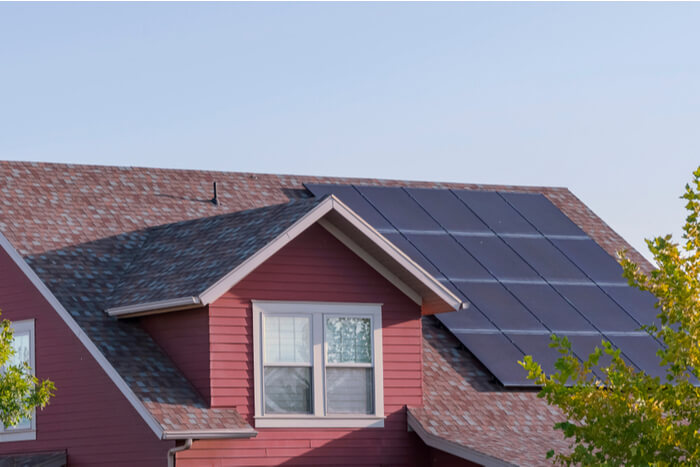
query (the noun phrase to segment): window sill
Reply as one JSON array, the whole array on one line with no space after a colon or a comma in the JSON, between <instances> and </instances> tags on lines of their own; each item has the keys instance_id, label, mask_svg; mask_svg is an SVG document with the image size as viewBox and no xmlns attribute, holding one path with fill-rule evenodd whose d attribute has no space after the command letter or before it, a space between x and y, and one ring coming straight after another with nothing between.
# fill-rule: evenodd
<instances>
[{"instance_id":1,"label":"window sill","mask_svg":"<svg viewBox=\"0 0 700 467\"><path fill-rule=\"evenodd\" d=\"M36 440L36 431L33 430L29 431L5 432L0 433L0 443L5 442L23 441Z\"/></svg>"},{"instance_id":2,"label":"window sill","mask_svg":"<svg viewBox=\"0 0 700 467\"><path fill-rule=\"evenodd\" d=\"M384 428L384 416L330 416L320 417L299 415L301 416L271 416L255 417L255 427L258 428Z\"/></svg>"}]
</instances>

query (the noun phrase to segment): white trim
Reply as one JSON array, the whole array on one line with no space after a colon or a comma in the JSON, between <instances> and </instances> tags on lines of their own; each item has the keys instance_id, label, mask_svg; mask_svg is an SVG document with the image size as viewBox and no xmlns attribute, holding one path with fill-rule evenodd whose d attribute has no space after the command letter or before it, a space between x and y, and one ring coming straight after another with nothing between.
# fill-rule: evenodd
<instances>
[{"instance_id":1,"label":"white trim","mask_svg":"<svg viewBox=\"0 0 700 467\"><path fill-rule=\"evenodd\" d=\"M369 416L360 418L349 417L335 418L330 416L320 417L310 416L304 417L300 416L294 417L275 417L263 416L261 417L255 417L255 424L257 428L384 428L384 417Z\"/></svg>"},{"instance_id":2,"label":"white trim","mask_svg":"<svg viewBox=\"0 0 700 467\"><path fill-rule=\"evenodd\" d=\"M101 367L159 439L163 437L163 430L160 424L145 407L128 385L72 317L10 243L4 235L0 232L0 245L49 304L53 308Z\"/></svg>"},{"instance_id":3,"label":"white trim","mask_svg":"<svg viewBox=\"0 0 700 467\"><path fill-rule=\"evenodd\" d=\"M419 293L412 289L362 248L339 229L331 223L324 219L320 219L318 223L349 249L362 259L386 279L410 298L418 305L422 305L422 298Z\"/></svg>"},{"instance_id":4,"label":"white trim","mask_svg":"<svg viewBox=\"0 0 700 467\"><path fill-rule=\"evenodd\" d=\"M131 315L151 311L165 309L189 307L197 306L201 303L198 297L183 297L179 298L157 301L111 308L105 310L108 315L112 316Z\"/></svg>"},{"instance_id":5,"label":"white trim","mask_svg":"<svg viewBox=\"0 0 700 467\"><path fill-rule=\"evenodd\" d=\"M164 431L162 439L167 440L194 439L222 439L245 438L251 438L257 436L257 431L251 428L252 429L223 429L201 430L171 431Z\"/></svg>"},{"instance_id":6,"label":"white trim","mask_svg":"<svg viewBox=\"0 0 700 467\"><path fill-rule=\"evenodd\" d=\"M408 428L413 430L425 444L433 448L446 452L450 454L487 467L509 467L517 465L493 457L482 453L473 449L444 439L427 431L411 413L409 409L407 413Z\"/></svg>"},{"instance_id":7,"label":"white trim","mask_svg":"<svg viewBox=\"0 0 700 467\"><path fill-rule=\"evenodd\" d=\"M384 427L383 341L382 333L381 304L367 303L313 302L252 300L253 318L254 402L256 428L267 427L298 427L337 428ZM313 415L283 414L264 415L263 376L264 372L263 357L263 316L268 313L273 314L312 315L312 327L311 332L313 363L312 372L313 376L312 393ZM372 351L373 355L374 413L370 415L340 414L327 415L325 405L325 341L324 337L325 317L330 315L371 317L373 340Z\"/></svg>"},{"instance_id":8,"label":"white trim","mask_svg":"<svg viewBox=\"0 0 700 467\"><path fill-rule=\"evenodd\" d=\"M36 376L36 370L35 366L36 356L35 352L36 348L35 339L35 319L25 319L27 320L11 321L11 327L13 330L13 336L20 334L28 334L29 338L29 364L32 376ZM4 428L0 425L0 442L7 442L31 440L36 440L36 410L33 410L33 413L29 420L29 428Z\"/></svg>"}]
</instances>

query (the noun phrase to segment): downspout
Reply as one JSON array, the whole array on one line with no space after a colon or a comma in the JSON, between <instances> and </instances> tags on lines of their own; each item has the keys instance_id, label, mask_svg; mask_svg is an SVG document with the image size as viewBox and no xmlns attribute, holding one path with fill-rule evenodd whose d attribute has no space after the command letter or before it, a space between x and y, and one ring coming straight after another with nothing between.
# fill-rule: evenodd
<instances>
[{"instance_id":1,"label":"downspout","mask_svg":"<svg viewBox=\"0 0 700 467\"><path fill-rule=\"evenodd\" d=\"M176 461L176 453L184 451L190 449L193 441L192 438L188 438L183 445L172 448L168 451L168 467L175 467Z\"/></svg>"}]
</instances>

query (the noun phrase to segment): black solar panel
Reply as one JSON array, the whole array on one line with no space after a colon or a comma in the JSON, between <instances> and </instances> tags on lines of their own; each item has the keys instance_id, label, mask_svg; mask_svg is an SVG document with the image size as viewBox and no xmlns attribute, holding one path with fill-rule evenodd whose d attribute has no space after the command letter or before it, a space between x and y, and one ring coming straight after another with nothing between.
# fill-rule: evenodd
<instances>
[{"instance_id":1,"label":"black solar panel","mask_svg":"<svg viewBox=\"0 0 700 467\"><path fill-rule=\"evenodd\" d=\"M566 285L554 285L555 289L566 299L600 331L634 331L639 330L640 326L630 315L619 306L602 290L596 286Z\"/></svg>"},{"instance_id":2,"label":"black solar panel","mask_svg":"<svg viewBox=\"0 0 700 467\"><path fill-rule=\"evenodd\" d=\"M532 356L534 360L538 362L546 373L551 375L555 370L555 363L560 355L557 351L549 347L551 340L550 335L513 334L506 332L507 337L526 354Z\"/></svg>"},{"instance_id":3,"label":"black solar panel","mask_svg":"<svg viewBox=\"0 0 700 467\"><path fill-rule=\"evenodd\" d=\"M437 319L450 329L459 330L473 330L475 329L489 331L496 331L498 330L484 315L477 307L472 306L470 309L457 311L446 313L441 313L436 315Z\"/></svg>"},{"instance_id":4,"label":"black solar panel","mask_svg":"<svg viewBox=\"0 0 700 467\"><path fill-rule=\"evenodd\" d=\"M665 370L660 365L660 358L655 354L661 347L655 339L648 335L638 336L630 336L608 335L608 340L620 349L624 356L640 369L652 376L657 376L663 379L665 375Z\"/></svg>"},{"instance_id":5,"label":"black solar panel","mask_svg":"<svg viewBox=\"0 0 700 467\"><path fill-rule=\"evenodd\" d=\"M461 282L456 285L468 299L470 303L474 305L497 326L501 329L546 331L548 329L500 283L479 283Z\"/></svg>"},{"instance_id":6,"label":"black solar panel","mask_svg":"<svg viewBox=\"0 0 700 467\"><path fill-rule=\"evenodd\" d=\"M449 279L494 279L453 237L446 234L441 235L423 234L407 234L406 238L418 249Z\"/></svg>"},{"instance_id":7,"label":"black solar panel","mask_svg":"<svg viewBox=\"0 0 700 467\"><path fill-rule=\"evenodd\" d=\"M368 223L378 230L387 229L393 229L393 226L366 200L362 196L353 186L345 185L329 185L307 184L306 186L316 197L320 197L330 193L335 195Z\"/></svg>"},{"instance_id":8,"label":"black solar panel","mask_svg":"<svg viewBox=\"0 0 700 467\"><path fill-rule=\"evenodd\" d=\"M587 281L589 280L584 273L547 239L543 237L535 238L515 238L511 237L504 240L546 280L559 281Z\"/></svg>"},{"instance_id":9,"label":"black solar panel","mask_svg":"<svg viewBox=\"0 0 700 467\"><path fill-rule=\"evenodd\" d=\"M615 259L606 252L591 239L582 240L576 239L553 239L552 242L573 262L594 281L605 283L626 283L626 281L622 276L622 269Z\"/></svg>"},{"instance_id":10,"label":"black solar panel","mask_svg":"<svg viewBox=\"0 0 700 467\"><path fill-rule=\"evenodd\" d=\"M583 360L608 335L622 350L625 359L651 372L660 370L650 366L656 342L638 331L640 324L655 322L654 296L628 286L615 259L609 255L544 196L539 194L486 191L355 186L306 185L315 196L334 193L407 255L457 295L472 305L468 310L438 315L438 319L505 385L532 386L524 371L516 362L525 352L531 354L549 371L559 354L548 347L550 332L569 337L575 354Z\"/></svg>"},{"instance_id":11,"label":"black solar panel","mask_svg":"<svg viewBox=\"0 0 700 467\"><path fill-rule=\"evenodd\" d=\"M492 232L454 193L449 190L419 189L406 189L407 192L445 228L448 232L455 233L482 233L491 234Z\"/></svg>"},{"instance_id":12,"label":"black solar panel","mask_svg":"<svg viewBox=\"0 0 700 467\"><path fill-rule=\"evenodd\" d=\"M516 362L522 360L524 355L520 350L511 343L505 335L501 334L489 334L454 332L453 334L475 355L478 360L488 368L501 383L507 386L531 386L532 384L526 377L526 371Z\"/></svg>"},{"instance_id":13,"label":"black solar panel","mask_svg":"<svg viewBox=\"0 0 700 467\"><path fill-rule=\"evenodd\" d=\"M518 193L501 193L505 200L510 204L540 232L545 235L562 235L585 236L584 232L544 196L540 194Z\"/></svg>"},{"instance_id":14,"label":"black solar panel","mask_svg":"<svg viewBox=\"0 0 700 467\"><path fill-rule=\"evenodd\" d=\"M461 190L452 190L472 211L478 215L485 224L495 232L501 234L507 234L511 233L520 234L533 234L538 232L514 209L496 192Z\"/></svg>"},{"instance_id":15,"label":"black solar panel","mask_svg":"<svg viewBox=\"0 0 700 467\"><path fill-rule=\"evenodd\" d=\"M659 311L655 306L657 299L649 292L643 291L627 286L616 286L612 287L603 287L603 290L641 324L646 325L656 324L658 326L662 325L657 317Z\"/></svg>"},{"instance_id":16,"label":"black solar panel","mask_svg":"<svg viewBox=\"0 0 700 467\"><path fill-rule=\"evenodd\" d=\"M585 320L582 315L557 293L550 285L544 284L540 285L534 284L506 284L506 287L542 322L553 332L576 331L595 331L592 325Z\"/></svg>"},{"instance_id":17,"label":"black solar panel","mask_svg":"<svg viewBox=\"0 0 700 467\"><path fill-rule=\"evenodd\" d=\"M456 240L489 271L496 277L500 279L511 280L536 280L540 279L539 275L501 239L497 237L469 236L455 236Z\"/></svg>"},{"instance_id":18,"label":"black solar panel","mask_svg":"<svg viewBox=\"0 0 700 467\"><path fill-rule=\"evenodd\" d=\"M391 222L396 229L403 230L420 230L444 232L444 229L415 201L403 189L381 187L363 186L356 186L357 190Z\"/></svg>"}]
</instances>

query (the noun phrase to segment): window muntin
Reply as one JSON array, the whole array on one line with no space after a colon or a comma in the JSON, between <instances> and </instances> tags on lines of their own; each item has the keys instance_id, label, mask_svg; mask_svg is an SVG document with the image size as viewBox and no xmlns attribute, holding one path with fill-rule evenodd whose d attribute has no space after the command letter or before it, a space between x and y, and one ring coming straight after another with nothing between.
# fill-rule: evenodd
<instances>
[{"instance_id":1,"label":"window muntin","mask_svg":"<svg viewBox=\"0 0 700 467\"><path fill-rule=\"evenodd\" d=\"M280 302L253 300L255 408L256 427L346 427L383 426L383 381L381 355L381 305L313 302Z\"/></svg>"},{"instance_id":2,"label":"window muntin","mask_svg":"<svg viewBox=\"0 0 700 467\"><path fill-rule=\"evenodd\" d=\"M13 321L11 325L14 331L12 346L15 351L6 364L11 365L21 365L26 362L30 367L32 376L35 374L35 359L34 350L35 346L34 335L34 320ZM8 441L32 440L36 439L35 426L35 416L30 418L24 419L14 426L5 428L0 423L0 442Z\"/></svg>"}]
</instances>

